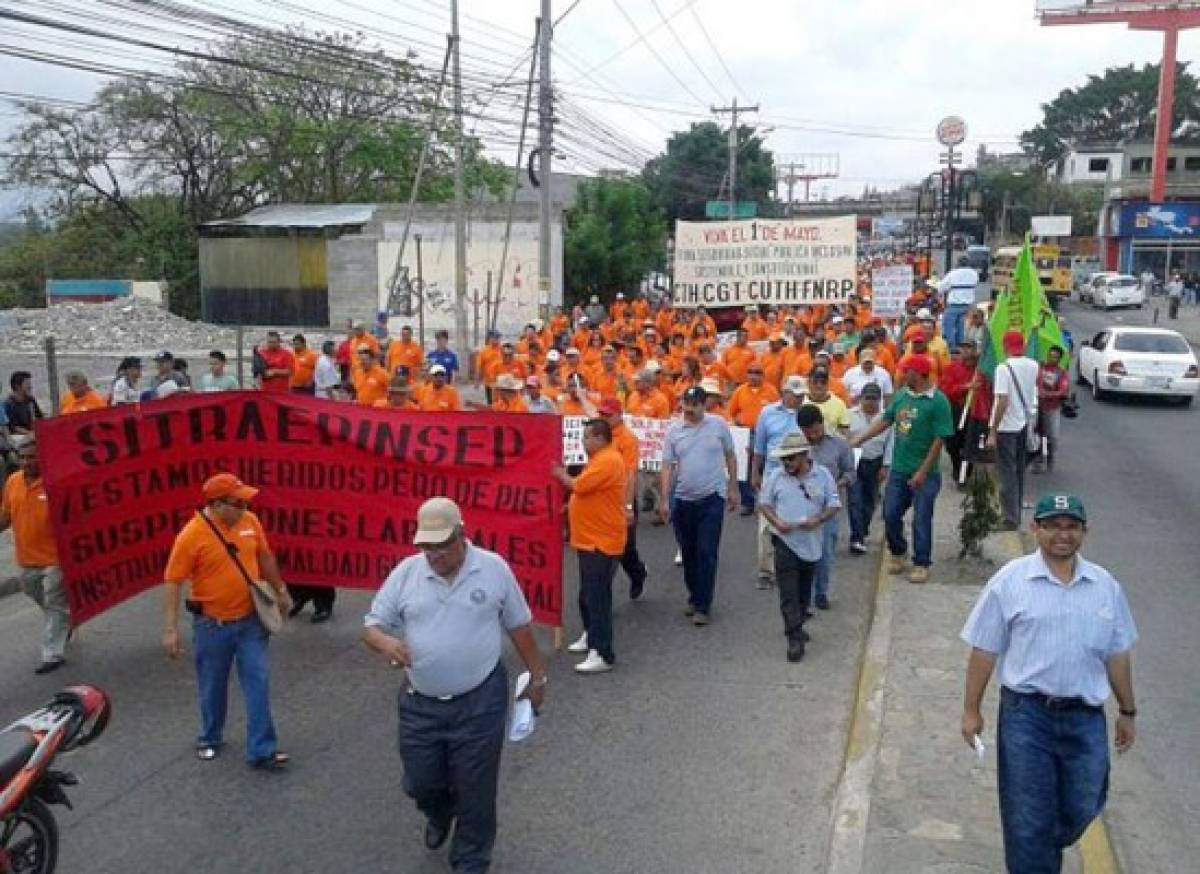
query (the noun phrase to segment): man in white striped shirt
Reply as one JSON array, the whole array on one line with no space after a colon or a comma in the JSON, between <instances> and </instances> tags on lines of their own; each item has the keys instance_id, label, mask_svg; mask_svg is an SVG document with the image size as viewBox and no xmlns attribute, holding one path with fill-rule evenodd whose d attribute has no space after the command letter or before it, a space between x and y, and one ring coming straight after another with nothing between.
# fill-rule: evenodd
<instances>
[{"instance_id":1,"label":"man in white striped shirt","mask_svg":"<svg viewBox=\"0 0 1200 874\"><path fill-rule=\"evenodd\" d=\"M1112 691L1120 708L1115 727L1116 751L1128 751L1135 739L1131 653L1137 634L1122 587L1108 572L1078 555L1086 534L1086 511L1078 496L1051 493L1038 500L1032 527L1039 549L1007 564L987 583L962 632L962 639L972 647L968 662L961 731L968 745L976 745L984 727L979 705L997 662L1002 689L997 732L999 797L1007 870L1027 874L1061 871L1062 849L1076 842L1104 806L1108 789L1109 760L1104 702Z\"/></svg>"}]
</instances>

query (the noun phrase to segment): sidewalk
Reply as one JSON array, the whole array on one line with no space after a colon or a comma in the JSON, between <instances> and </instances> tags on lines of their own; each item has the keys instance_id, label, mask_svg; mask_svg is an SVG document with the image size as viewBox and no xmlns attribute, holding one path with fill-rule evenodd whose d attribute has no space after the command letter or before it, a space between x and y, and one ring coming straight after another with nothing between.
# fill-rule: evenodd
<instances>
[{"instance_id":1,"label":"sidewalk","mask_svg":"<svg viewBox=\"0 0 1200 874\"><path fill-rule=\"evenodd\" d=\"M1121 309L1113 310L1108 314L1113 322L1134 326L1155 326L1176 331L1185 337L1192 346L1200 347L1200 306L1185 304L1180 307L1178 319L1169 319L1167 297L1157 296L1149 299L1143 309ZM1091 337L1076 335L1075 340L1076 344ZM1069 325L1070 321L1069 314L1067 320Z\"/></svg>"},{"instance_id":2,"label":"sidewalk","mask_svg":"<svg viewBox=\"0 0 1200 874\"><path fill-rule=\"evenodd\" d=\"M869 780L864 818L866 823L858 866L831 865L830 871L893 872L999 872L1005 870L997 804L995 738L996 688L992 683L984 705L986 753L982 761L964 745L960 735L961 699L967 649L957 636L984 583L1004 562L1026 550L1017 534L993 534L984 545L984 559L958 559L958 525L962 496L947 479L935 511L934 567L929 584L910 585L906 575L888 576L881 569L874 626L870 634L882 662L873 711L862 734L872 735L873 751L864 755ZM1084 871L1077 851L1070 851L1063 870ZM868 665L873 644L868 642Z\"/></svg>"}]
</instances>

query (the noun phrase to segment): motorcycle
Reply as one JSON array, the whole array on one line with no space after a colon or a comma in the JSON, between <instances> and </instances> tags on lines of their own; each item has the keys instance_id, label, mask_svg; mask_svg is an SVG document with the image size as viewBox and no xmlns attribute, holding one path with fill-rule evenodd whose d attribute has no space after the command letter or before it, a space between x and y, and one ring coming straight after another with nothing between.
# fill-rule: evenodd
<instances>
[{"instance_id":1,"label":"motorcycle","mask_svg":"<svg viewBox=\"0 0 1200 874\"><path fill-rule=\"evenodd\" d=\"M107 694L95 686L79 685L64 688L44 707L18 720L0 732L0 874L52 874L56 868L58 852L58 829L50 806L59 804L72 808L64 788L79 783L73 774L51 768L57 755L78 749L94 741L104 731L111 714L111 705Z\"/></svg>"}]
</instances>

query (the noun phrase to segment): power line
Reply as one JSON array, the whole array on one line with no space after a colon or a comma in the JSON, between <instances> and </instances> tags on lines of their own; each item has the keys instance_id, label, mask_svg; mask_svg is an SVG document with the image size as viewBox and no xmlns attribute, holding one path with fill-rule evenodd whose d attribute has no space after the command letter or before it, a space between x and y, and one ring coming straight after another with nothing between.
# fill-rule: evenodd
<instances>
[{"instance_id":1,"label":"power line","mask_svg":"<svg viewBox=\"0 0 1200 874\"><path fill-rule=\"evenodd\" d=\"M659 65L694 99L703 106L705 101L696 94L654 50L634 21L628 14L619 0L611 0L637 36L639 41L643 43Z\"/></svg>"},{"instance_id":2,"label":"power line","mask_svg":"<svg viewBox=\"0 0 1200 874\"><path fill-rule=\"evenodd\" d=\"M600 62L588 68L580 78L584 78L616 60L645 40L639 33L639 37L626 45ZM683 4L668 16L668 20L672 20L686 9L694 5L699 0L686 0ZM651 35L658 31L663 25L659 23L648 30L646 35Z\"/></svg>"},{"instance_id":3,"label":"power line","mask_svg":"<svg viewBox=\"0 0 1200 874\"><path fill-rule=\"evenodd\" d=\"M712 39L693 5L689 7L690 13L711 50L730 81L738 93L749 103L750 99L734 77L730 69L716 45Z\"/></svg>"},{"instance_id":4,"label":"power line","mask_svg":"<svg viewBox=\"0 0 1200 874\"><path fill-rule=\"evenodd\" d=\"M724 95L694 58L693 53L689 51L680 38L674 27L665 16L657 0L650 0L660 19L665 26L679 48L682 56L686 57L693 67L718 96L719 99L723 99Z\"/></svg>"}]
</instances>

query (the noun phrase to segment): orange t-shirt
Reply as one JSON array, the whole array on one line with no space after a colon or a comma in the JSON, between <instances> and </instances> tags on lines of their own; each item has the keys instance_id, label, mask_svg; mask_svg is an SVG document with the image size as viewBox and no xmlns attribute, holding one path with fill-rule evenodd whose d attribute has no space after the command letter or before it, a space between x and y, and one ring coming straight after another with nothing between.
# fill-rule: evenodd
<instances>
[{"instance_id":1,"label":"orange t-shirt","mask_svg":"<svg viewBox=\"0 0 1200 874\"><path fill-rule=\"evenodd\" d=\"M732 420L735 424L745 427L754 428L763 406L780 399L779 393L774 386L765 383L757 388L748 383L740 386L734 391L729 403L729 413Z\"/></svg>"},{"instance_id":2,"label":"orange t-shirt","mask_svg":"<svg viewBox=\"0 0 1200 874\"><path fill-rule=\"evenodd\" d=\"M33 568L57 566L59 561L50 518L48 502L41 477L29 482L22 470L10 475L4 484L2 506L12 525L17 565L22 567Z\"/></svg>"},{"instance_id":3,"label":"orange t-shirt","mask_svg":"<svg viewBox=\"0 0 1200 874\"><path fill-rule=\"evenodd\" d=\"M173 545L164 574L164 582L180 584L191 581L190 598L201 603L205 615L221 621L241 619L254 611L248 586L223 544L203 519L194 516L178 534ZM226 526L214 515L210 517L225 540L235 546L242 565L252 579L260 579L259 553L271 552L265 532L259 520L252 512L246 511L232 528Z\"/></svg>"},{"instance_id":4,"label":"orange t-shirt","mask_svg":"<svg viewBox=\"0 0 1200 874\"><path fill-rule=\"evenodd\" d=\"M514 395L511 401L498 394L491 406L492 410L498 412L523 413L528 413L528 408L523 397L519 394Z\"/></svg>"},{"instance_id":5,"label":"orange t-shirt","mask_svg":"<svg viewBox=\"0 0 1200 874\"><path fill-rule=\"evenodd\" d=\"M361 405L371 406L377 401L386 399L390 376L384 368L377 364L365 371L361 370L354 375L353 381L356 392L356 401Z\"/></svg>"},{"instance_id":6,"label":"orange t-shirt","mask_svg":"<svg viewBox=\"0 0 1200 874\"><path fill-rule=\"evenodd\" d=\"M739 385L747 381L747 369L757 358L757 353L753 348L734 345L726 349L723 354L722 361L731 380Z\"/></svg>"},{"instance_id":7,"label":"orange t-shirt","mask_svg":"<svg viewBox=\"0 0 1200 874\"><path fill-rule=\"evenodd\" d=\"M560 415L567 417L579 417L586 416L587 414L582 402L568 395L564 394L560 398L558 402Z\"/></svg>"},{"instance_id":8,"label":"orange t-shirt","mask_svg":"<svg viewBox=\"0 0 1200 874\"><path fill-rule=\"evenodd\" d=\"M764 381L773 386L780 387L786 365L788 348L786 347L777 352L768 351L762 355L761 362L764 373Z\"/></svg>"},{"instance_id":9,"label":"orange t-shirt","mask_svg":"<svg viewBox=\"0 0 1200 874\"><path fill-rule=\"evenodd\" d=\"M386 399L373 402L372 407L380 409L392 409L402 411L418 411L421 409L416 402L410 399L400 405L395 405Z\"/></svg>"},{"instance_id":10,"label":"orange t-shirt","mask_svg":"<svg viewBox=\"0 0 1200 874\"><path fill-rule=\"evenodd\" d=\"M399 366L405 366L409 368L410 378L414 378L419 375L421 367L424 361L424 352L420 344L415 341L404 342L398 339L391 342L388 348L386 360L386 367L389 373L394 374Z\"/></svg>"},{"instance_id":11,"label":"orange t-shirt","mask_svg":"<svg viewBox=\"0 0 1200 874\"><path fill-rule=\"evenodd\" d=\"M486 345L478 351L477 359L476 378L488 384L492 381L490 377L490 370L493 364L501 359L502 353L499 344L495 345Z\"/></svg>"},{"instance_id":12,"label":"orange t-shirt","mask_svg":"<svg viewBox=\"0 0 1200 874\"><path fill-rule=\"evenodd\" d=\"M626 539L625 500L627 470L625 462L615 446L609 445L590 457L584 470L575 480L568 506L571 546L577 550L599 552L611 556L620 556L624 551Z\"/></svg>"},{"instance_id":13,"label":"orange t-shirt","mask_svg":"<svg viewBox=\"0 0 1200 874\"><path fill-rule=\"evenodd\" d=\"M456 389L448 383L439 389L431 382L423 385L417 392L417 400L420 409L424 411L443 412L458 411L462 409L461 399Z\"/></svg>"},{"instance_id":14,"label":"orange t-shirt","mask_svg":"<svg viewBox=\"0 0 1200 874\"><path fill-rule=\"evenodd\" d=\"M108 404L104 397L93 389L89 390L81 399L68 390L62 398L60 408L60 415L64 415L83 412L105 408Z\"/></svg>"},{"instance_id":15,"label":"orange t-shirt","mask_svg":"<svg viewBox=\"0 0 1200 874\"><path fill-rule=\"evenodd\" d=\"M319 356L316 351L307 348L301 352L293 352L294 364L290 384L291 388L304 388L314 385L315 368L319 360Z\"/></svg>"},{"instance_id":16,"label":"orange t-shirt","mask_svg":"<svg viewBox=\"0 0 1200 874\"><path fill-rule=\"evenodd\" d=\"M613 439L612 444L622 459L627 473L635 472L639 466L640 456L639 443L637 438L623 422L612 428Z\"/></svg>"},{"instance_id":17,"label":"orange t-shirt","mask_svg":"<svg viewBox=\"0 0 1200 874\"><path fill-rule=\"evenodd\" d=\"M661 419L670 418L671 405L666 396L659 389L652 389L644 394L639 391L632 392L628 397L626 403L626 412L631 416Z\"/></svg>"},{"instance_id":18,"label":"orange t-shirt","mask_svg":"<svg viewBox=\"0 0 1200 874\"><path fill-rule=\"evenodd\" d=\"M770 327L767 322L759 317L755 316L747 319L742 323L742 328L747 331L749 340L754 341L766 340L770 333Z\"/></svg>"}]
</instances>

